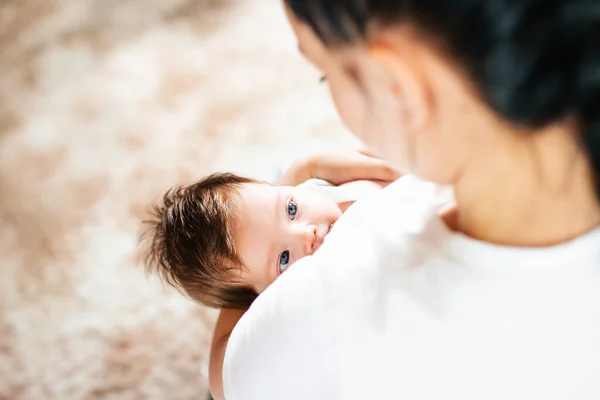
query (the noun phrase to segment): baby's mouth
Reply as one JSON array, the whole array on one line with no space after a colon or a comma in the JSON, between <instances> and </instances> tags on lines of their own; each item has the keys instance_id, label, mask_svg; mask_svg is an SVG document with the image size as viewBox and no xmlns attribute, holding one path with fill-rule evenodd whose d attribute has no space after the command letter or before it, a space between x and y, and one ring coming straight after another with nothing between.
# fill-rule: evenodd
<instances>
[{"instance_id":1,"label":"baby's mouth","mask_svg":"<svg viewBox=\"0 0 600 400\"><path fill-rule=\"evenodd\" d=\"M318 232L317 231L313 243L311 247L313 253L319 249L323 243L327 235L328 235L332 228L335 223L334 223L329 226L327 231L322 236L318 234Z\"/></svg>"}]
</instances>

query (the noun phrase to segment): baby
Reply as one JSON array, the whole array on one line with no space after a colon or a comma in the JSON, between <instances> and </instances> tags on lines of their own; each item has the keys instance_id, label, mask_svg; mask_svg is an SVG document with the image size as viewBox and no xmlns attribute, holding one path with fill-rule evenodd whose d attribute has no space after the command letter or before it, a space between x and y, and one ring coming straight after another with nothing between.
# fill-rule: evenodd
<instances>
[{"instance_id":1,"label":"baby","mask_svg":"<svg viewBox=\"0 0 600 400\"><path fill-rule=\"evenodd\" d=\"M156 207L150 231L150 247L147 257L147 266L156 271L170 284L184 291L193 299L210 307L221 308L247 309L258 295L300 258L310 255L319 249L332 226L347 208L359 197L382 188L379 184L371 181L354 181L336 187L313 178L297 186L276 186L228 173L220 173L209 176L190 186L172 189L165 194L162 203Z\"/></svg>"}]
</instances>

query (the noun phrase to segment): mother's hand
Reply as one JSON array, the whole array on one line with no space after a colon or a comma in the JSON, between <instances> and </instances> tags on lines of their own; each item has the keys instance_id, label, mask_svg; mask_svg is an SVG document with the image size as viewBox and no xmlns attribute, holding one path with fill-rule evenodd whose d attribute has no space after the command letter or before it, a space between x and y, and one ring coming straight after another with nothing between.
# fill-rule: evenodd
<instances>
[{"instance_id":1,"label":"mother's hand","mask_svg":"<svg viewBox=\"0 0 600 400\"><path fill-rule=\"evenodd\" d=\"M401 174L385 162L366 150L360 149L345 149L343 150L332 150L315 153L297 160L293 163L282 178L282 185L297 185L309 179L322 179L334 185L340 185L351 181L362 180L379 181L383 186L399 178Z\"/></svg>"}]
</instances>

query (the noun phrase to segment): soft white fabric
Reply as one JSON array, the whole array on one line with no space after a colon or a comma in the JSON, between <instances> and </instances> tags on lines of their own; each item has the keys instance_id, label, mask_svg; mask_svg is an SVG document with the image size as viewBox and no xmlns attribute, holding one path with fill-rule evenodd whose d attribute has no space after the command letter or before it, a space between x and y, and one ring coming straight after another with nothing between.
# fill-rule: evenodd
<instances>
[{"instance_id":1,"label":"soft white fabric","mask_svg":"<svg viewBox=\"0 0 600 400\"><path fill-rule=\"evenodd\" d=\"M546 249L514 249L485 244L448 231L435 214L436 187L407 176L390 186L379 195L356 203L338 222L318 252L297 262L261 295L235 328L229 340L223 368L224 388L227 400L386 399L454 399L467 400L600 399L600 228L570 243Z\"/></svg>"}]
</instances>

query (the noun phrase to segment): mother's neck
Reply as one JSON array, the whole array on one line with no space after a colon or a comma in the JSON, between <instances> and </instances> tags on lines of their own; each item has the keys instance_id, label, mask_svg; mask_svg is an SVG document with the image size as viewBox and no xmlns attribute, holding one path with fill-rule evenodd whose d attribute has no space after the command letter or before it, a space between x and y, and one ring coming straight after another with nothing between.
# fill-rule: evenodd
<instances>
[{"instance_id":1,"label":"mother's neck","mask_svg":"<svg viewBox=\"0 0 600 400\"><path fill-rule=\"evenodd\" d=\"M577 237L600 225L600 205L593 183L593 172L584 152L577 144L573 134L566 127L557 126L534 133L519 133L501 147L483 153L471 162L467 172L461 175L455 185L455 194L457 203L456 228L474 238L493 243L514 246L546 246L561 243Z\"/></svg>"}]
</instances>

